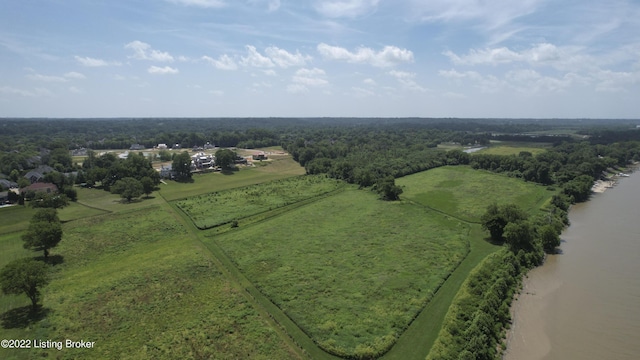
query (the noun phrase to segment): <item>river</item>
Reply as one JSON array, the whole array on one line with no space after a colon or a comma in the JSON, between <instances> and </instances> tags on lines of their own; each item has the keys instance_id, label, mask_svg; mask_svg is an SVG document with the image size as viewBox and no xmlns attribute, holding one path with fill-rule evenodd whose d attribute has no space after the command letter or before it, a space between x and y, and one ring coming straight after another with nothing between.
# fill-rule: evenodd
<instances>
[{"instance_id":1,"label":"river","mask_svg":"<svg viewBox=\"0 0 640 360\"><path fill-rule=\"evenodd\" d=\"M513 324L508 334L508 346L504 360L573 359L589 360L616 359L640 359L640 172L636 172L629 177L621 179L617 185L601 194L595 194L590 201L572 207L569 214L571 225L561 236L562 241L560 254L548 256L544 265L531 271L524 281L521 294L512 306Z\"/></svg>"}]
</instances>

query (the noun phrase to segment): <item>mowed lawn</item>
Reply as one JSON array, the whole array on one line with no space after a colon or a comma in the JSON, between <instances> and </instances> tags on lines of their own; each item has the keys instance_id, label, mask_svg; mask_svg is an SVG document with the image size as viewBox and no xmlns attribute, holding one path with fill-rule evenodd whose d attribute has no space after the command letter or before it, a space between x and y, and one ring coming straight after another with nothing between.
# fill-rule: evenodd
<instances>
[{"instance_id":1,"label":"mowed lawn","mask_svg":"<svg viewBox=\"0 0 640 360\"><path fill-rule=\"evenodd\" d=\"M95 341L94 349L79 349L14 351L0 357L5 358L32 358L49 356L57 359L100 358L157 359L161 358L262 359L283 359L296 358L297 354L254 307L240 289L222 274L212 262L208 251L197 241L193 241L187 229L175 216L168 206L152 206L130 213L110 214L73 221L65 224L63 241L52 252L52 256L58 256L62 261L53 268L52 282L42 291L46 316L43 320L15 327L7 326L0 327L0 338L12 338L28 334L30 338L62 340L67 339ZM0 238L2 242L18 243L7 235ZM7 318L7 306L3 301L3 319ZM12 304L22 306L29 302L23 295L25 302ZM9 247L14 254L20 250Z\"/></svg>"},{"instance_id":2,"label":"mowed lawn","mask_svg":"<svg viewBox=\"0 0 640 360\"><path fill-rule=\"evenodd\" d=\"M343 187L346 183L318 175L316 176L300 176L232 189L195 196L175 202L176 206L186 213L198 228L205 229L224 224L233 220L243 218L325 194Z\"/></svg>"},{"instance_id":3,"label":"mowed lawn","mask_svg":"<svg viewBox=\"0 0 640 360\"><path fill-rule=\"evenodd\" d=\"M479 222L488 205L494 201L500 204L515 203L527 210L533 211L539 208L554 192L549 190L544 186L480 170L475 170L467 166L446 166L407 176L396 180L397 184L403 187L404 191L401 197L470 222Z\"/></svg>"},{"instance_id":4,"label":"mowed lawn","mask_svg":"<svg viewBox=\"0 0 640 360\"><path fill-rule=\"evenodd\" d=\"M241 271L267 296L303 329L320 347L332 353L350 356L376 356L387 350L426 304L446 278L464 258L469 250L468 225L411 203L381 201L372 191L350 189L322 199L266 221L210 238L211 246L220 246Z\"/></svg>"}]
</instances>

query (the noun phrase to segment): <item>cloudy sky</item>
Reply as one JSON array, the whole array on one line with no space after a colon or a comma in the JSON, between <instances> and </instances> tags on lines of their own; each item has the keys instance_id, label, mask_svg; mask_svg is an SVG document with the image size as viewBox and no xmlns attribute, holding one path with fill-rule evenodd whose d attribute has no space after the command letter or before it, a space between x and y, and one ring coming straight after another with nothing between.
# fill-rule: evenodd
<instances>
[{"instance_id":1,"label":"cloudy sky","mask_svg":"<svg viewBox=\"0 0 640 360\"><path fill-rule=\"evenodd\" d=\"M22 0L0 2L0 117L277 117L318 116L441 117L640 118L640 1L634 0L234 0Z\"/></svg>"}]
</instances>

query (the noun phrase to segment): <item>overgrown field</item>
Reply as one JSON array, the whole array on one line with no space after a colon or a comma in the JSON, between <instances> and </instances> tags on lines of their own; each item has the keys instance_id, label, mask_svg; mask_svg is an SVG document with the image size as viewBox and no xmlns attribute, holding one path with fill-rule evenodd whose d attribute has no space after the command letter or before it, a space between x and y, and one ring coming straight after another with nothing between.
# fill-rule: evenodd
<instances>
[{"instance_id":1,"label":"overgrown field","mask_svg":"<svg viewBox=\"0 0 640 360\"><path fill-rule=\"evenodd\" d=\"M190 238L186 228L165 208L154 206L125 214L112 214L78 220L64 226L64 239L51 255L61 257L61 263L55 266L53 280L44 290L45 318L41 321L28 324L17 324L15 328L27 326L22 333L28 333L30 338L55 339L70 339L96 341L93 349L33 350L9 353L7 357L14 356L21 358L49 356L57 358L119 358L142 359L175 358L201 358L224 359L234 358L281 359L298 357L296 351L289 346L235 285L221 273L211 261L209 253ZM20 320L18 308L3 314L3 324ZM0 337L5 338L12 331L3 329Z\"/></svg>"},{"instance_id":2,"label":"overgrown field","mask_svg":"<svg viewBox=\"0 0 640 360\"><path fill-rule=\"evenodd\" d=\"M189 216L198 228L205 229L220 225L228 222L278 208L307 199L328 193L344 186L343 182L320 175L318 176L301 176L255 185L200 195L177 201L176 205Z\"/></svg>"},{"instance_id":3,"label":"overgrown field","mask_svg":"<svg viewBox=\"0 0 640 360\"><path fill-rule=\"evenodd\" d=\"M403 186L404 192L402 197L437 210L471 222L478 222L488 205L493 202L504 203L519 203L523 208L533 210L538 208L554 193L543 186L525 182L521 180L483 171L474 170L467 166L446 166L411 175L396 180L396 184Z\"/></svg>"},{"instance_id":4,"label":"overgrown field","mask_svg":"<svg viewBox=\"0 0 640 360\"><path fill-rule=\"evenodd\" d=\"M380 201L374 193L353 189L328 197L267 221L233 231L209 240L220 246L244 274L266 295L298 324L316 343L329 352L344 356L366 357L377 356L386 351L425 305L445 279L468 253L468 225L413 204Z\"/></svg>"}]
</instances>

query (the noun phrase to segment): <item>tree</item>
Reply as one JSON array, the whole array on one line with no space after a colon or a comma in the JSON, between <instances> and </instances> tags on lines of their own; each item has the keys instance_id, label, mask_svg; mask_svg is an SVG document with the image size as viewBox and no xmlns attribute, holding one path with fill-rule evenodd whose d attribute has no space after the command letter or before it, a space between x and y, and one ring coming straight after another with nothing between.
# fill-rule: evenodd
<instances>
[{"instance_id":1,"label":"tree","mask_svg":"<svg viewBox=\"0 0 640 360\"><path fill-rule=\"evenodd\" d=\"M174 157L172 164L172 169L175 173L178 180L182 180L183 181L191 179L191 158L187 152L182 152Z\"/></svg>"},{"instance_id":2,"label":"tree","mask_svg":"<svg viewBox=\"0 0 640 360\"><path fill-rule=\"evenodd\" d=\"M40 288L44 286L49 282L48 271L48 267L45 263L29 258L21 258L13 261L6 265L0 273L0 286L4 294L13 294L17 295L23 293L27 295L31 301L34 311L37 307L37 303L40 298Z\"/></svg>"},{"instance_id":3,"label":"tree","mask_svg":"<svg viewBox=\"0 0 640 360\"><path fill-rule=\"evenodd\" d=\"M508 204L500 206L496 203L492 203L487 208L486 212L481 217L481 222L484 229L489 231L491 235L491 238L497 241L504 241L503 233L507 224L527 219L528 215L516 204Z\"/></svg>"},{"instance_id":4,"label":"tree","mask_svg":"<svg viewBox=\"0 0 640 360\"><path fill-rule=\"evenodd\" d=\"M42 191L34 192L34 195L30 202L30 206L34 208L52 208L56 209L61 208L69 204L69 198L65 194L53 193L47 193Z\"/></svg>"},{"instance_id":5,"label":"tree","mask_svg":"<svg viewBox=\"0 0 640 360\"><path fill-rule=\"evenodd\" d=\"M115 183L111 188L112 193L120 194L121 198L126 198L128 202L131 202L132 198L136 198L142 195L144 191L143 184L139 181L134 178L130 177L126 177L122 179L115 182Z\"/></svg>"},{"instance_id":6,"label":"tree","mask_svg":"<svg viewBox=\"0 0 640 360\"><path fill-rule=\"evenodd\" d=\"M545 252L550 253L554 252L556 247L560 246L560 239L556 230L552 225L545 225L540 228L539 233L540 238L543 248Z\"/></svg>"},{"instance_id":7,"label":"tree","mask_svg":"<svg viewBox=\"0 0 640 360\"><path fill-rule=\"evenodd\" d=\"M533 248L534 234L532 224L528 221L517 221L513 222L509 222L504 228L503 236L506 242L514 253L521 249L530 250Z\"/></svg>"},{"instance_id":8,"label":"tree","mask_svg":"<svg viewBox=\"0 0 640 360\"><path fill-rule=\"evenodd\" d=\"M234 162L236 157L236 153L228 149L223 149L216 151L215 155L216 159L216 165L220 166L225 169L227 169L231 167L231 166Z\"/></svg>"},{"instance_id":9,"label":"tree","mask_svg":"<svg viewBox=\"0 0 640 360\"><path fill-rule=\"evenodd\" d=\"M391 201L399 199L399 195L403 192L402 188L395 184L395 180L392 176L388 176L381 179L376 183L375 189L380 195L383 200L387 200Z\"/></svg>"},{"instance_id":10,"label":"tree","mask_svg":"<svg viewBox=\"0 0 640 360\"><path fill-rule=\"evenodd\" d=\"M141 183L143 188L143 192L147 197L148 198L150 194L154 191L155 187L155 184L153 180L149 177L144 177L140 180L140 184Z\"/></svg>"},{"instance_id":11,"label":"tree","mask_svg":"<svg viewBox=\"0 0 640 360\"><path fill-rule=\"evenodd\" d=\"M38 209L31 219L26 233L22 235L22 239L24 242L24 248L36 251L43 251L45 261L48 261L49 250L57 245L62 240L62 226L55 209L51 208Z\"/></svg>"}]
</instances>

